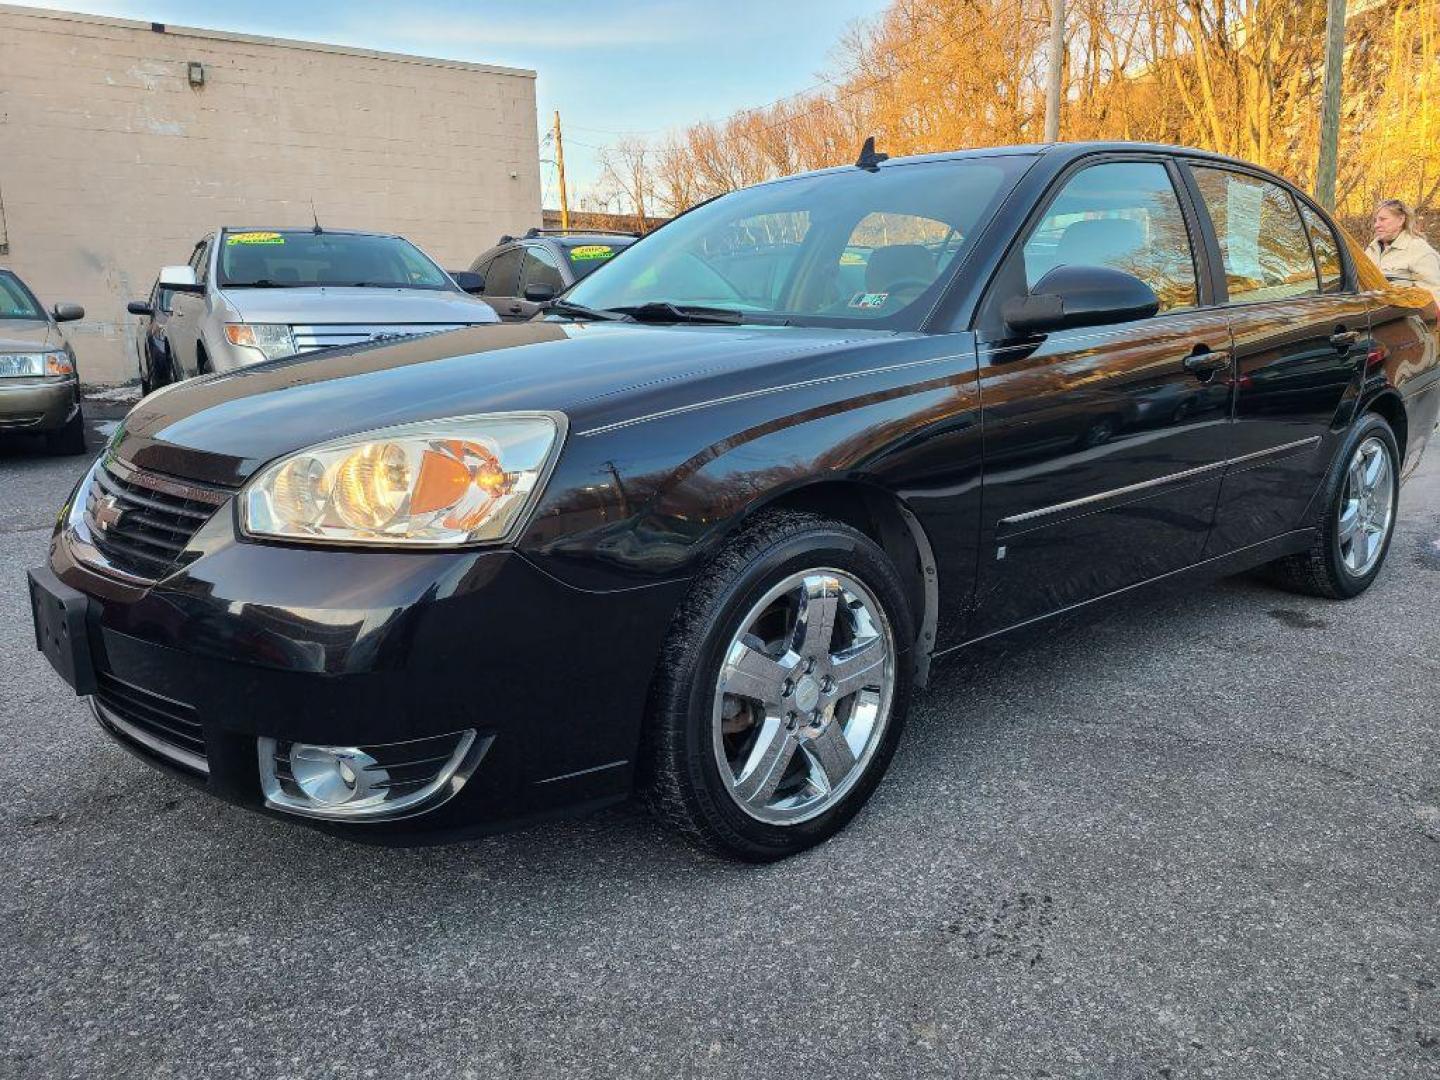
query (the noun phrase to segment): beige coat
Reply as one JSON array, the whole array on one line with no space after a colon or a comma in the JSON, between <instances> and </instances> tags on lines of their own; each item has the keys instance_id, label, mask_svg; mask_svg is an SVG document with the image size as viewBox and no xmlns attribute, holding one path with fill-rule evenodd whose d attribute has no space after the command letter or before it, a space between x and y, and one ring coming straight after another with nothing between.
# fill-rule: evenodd
<instances>
[{"instance_id":1,"label":"beige coat","mask_svg":"<svg viewBox=\"0 0 1440 1080\"><path fill-rule=\"evenodd\" d=\"M1423 286L1432 292L1440 304L1440 255L1424 238L1404 230L1382 253L1378 241L1373 240L1366 249L1367 253L1387 277L1395 281Z\"/></svg>"}]
</instances>

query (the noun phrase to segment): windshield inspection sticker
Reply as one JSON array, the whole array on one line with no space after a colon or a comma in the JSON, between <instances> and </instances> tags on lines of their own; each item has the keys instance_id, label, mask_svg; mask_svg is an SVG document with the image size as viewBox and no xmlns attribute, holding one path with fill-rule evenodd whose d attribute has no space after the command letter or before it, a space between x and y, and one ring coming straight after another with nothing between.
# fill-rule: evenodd
<instances>
[{"instance_id":1,"label":"windshield inspection sticker","mask_svg":"<svg viewBox=\"0 0 1440 1080\"><path fill-rule=\"evenodd\" d=\"M267 244L282 245L286 242L281 234L274 232L251 232L243 233L228 234L226 238L227 245L246 245Z\"/></svg>"},{"instance_id":2,"label":"windshield inspection sticker","mask_svg":"<svg viewBox=\"0 0 1440 1080\"><path fill-rule=\"evenodd\" d=\"M569 253L569 257L574 261L605 259L612 257L614 253L613 247L606 245L584 245L572 248Z\"/></svg>"},{"instance_id":3,"label":"windshield inspection sticker","mask_svg":"<svg viewBox=\"0 0 1440 1080\"><path fill-rule=\"evenodd\" d=\"M848 306L852 308L867 309L883 307L888 300L889 292L878 292L870 293L860 292L855 294L849 302Z\"/></svg>"}]
</instances>

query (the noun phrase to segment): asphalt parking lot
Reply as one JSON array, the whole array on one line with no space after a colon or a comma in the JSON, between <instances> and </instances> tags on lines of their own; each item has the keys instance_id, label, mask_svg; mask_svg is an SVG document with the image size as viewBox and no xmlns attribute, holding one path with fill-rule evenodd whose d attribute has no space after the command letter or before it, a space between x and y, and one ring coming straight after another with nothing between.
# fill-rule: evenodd
<instances>
[{"instance_id":1,"label":"asphalt parking lot","mask_svg":"<svg viewBox=\"0 0 1440 1080\"><path fill-rule=\"evenodd\" d=\"M224 805L150 770L110 743L33 649L23 571L42 560L54 512L87 462L0 443L0 994L0 1076L9 1077L816 1077L1440 1077L1440 533L1440 448L1406 489L1389 567L1366 597L1344 605L1281 594L1247 578L1135 598L937 667L886 782L852 827L821 849L770 868L739 868L692 852L631 807L461 846L404 851L364 848Z\"/></svg>"}]
</instances>

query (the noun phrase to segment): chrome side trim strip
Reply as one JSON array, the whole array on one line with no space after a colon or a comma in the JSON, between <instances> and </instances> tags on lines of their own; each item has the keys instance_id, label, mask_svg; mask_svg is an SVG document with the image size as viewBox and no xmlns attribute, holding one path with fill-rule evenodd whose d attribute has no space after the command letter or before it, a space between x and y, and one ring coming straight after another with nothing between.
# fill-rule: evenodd
<instances>
[{"instance_id":1,"label":"chrome side trim strip","mask_svg":"<svg viewBox=\"0 0 1440 1080\"><path fill-rule=\"evenodd\" d=\"M1260 459L1299 451L1320 444L1320 436L1313 436L1284 444L1130 485L1086 496L1000 519L1000 525L1014 525L1104 501L1137 493L1148 489L1189 479L1220 469L1225 469L1246 463L1254 463Z\"/></svg>"},{"instance_id":2,"label":"chrome side trim strip","mask_svg":"<svg viewBox=\"0 0 1440 1080\"><path fill-rule=\"evenodd\" d=\"M1225 467L1229 462L1220 461L1115 489L1097 493L1050 506L1003 518L999 524L1012 525L1063 512L1116 497L1127 495L1216 471Z\"/></svg>"},{"instance_id":3,"label":"chrome side trim strip","mask_svg":"<svg viewBox=\"0 0 1440 1080\"><path fill-rule=\"evenodd\" d=\"M1302 449L1320 444L1321 436L1312 436L1307 438L1284 444L1230 459L1227 464L1231 466L1256 460L1262 458L1284 454L1292 451L1298 452Z\"/></svg>"},{"instance_id":4,"label":"chrome side trim strip","mask_svg":"<svg viewBox=\"0 0 1440 1080\"><path fill-rule=\"evenodd\" d=\"M142 746L157 755L208 777L209 771L208 760L204 757L162 741L126 721L104 707L97 698L91 696L90 703L98 722L114 736L117 732L125 738Z\"/></svg>"}]
</instances>

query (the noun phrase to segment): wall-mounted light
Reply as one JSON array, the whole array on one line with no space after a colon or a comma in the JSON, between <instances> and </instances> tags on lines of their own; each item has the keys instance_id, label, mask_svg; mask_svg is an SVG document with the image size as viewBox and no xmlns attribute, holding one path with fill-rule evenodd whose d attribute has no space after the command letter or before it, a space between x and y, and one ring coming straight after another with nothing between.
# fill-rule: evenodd
<instances>
[{"instance_id":1,"label":"wall-mounted light","mask_svg":"<svg viewBox=\"0 0 1440 1080\"><path fill-rule=\"evenodd\" d=\"M189 85L193 88L199 88L204 86L206 77L203 63L192 61L187 63L187 69Z\"/></svg>"}]
</instances>

